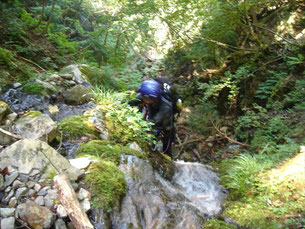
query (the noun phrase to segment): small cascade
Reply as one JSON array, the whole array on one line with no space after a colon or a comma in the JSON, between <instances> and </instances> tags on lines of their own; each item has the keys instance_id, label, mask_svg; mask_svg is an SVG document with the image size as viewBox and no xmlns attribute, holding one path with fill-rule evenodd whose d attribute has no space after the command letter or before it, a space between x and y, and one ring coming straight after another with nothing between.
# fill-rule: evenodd
<instances>
[{"instance_id":1,"label":"small cascade","mask_svg":"<svg viewBox=\"0 0 305 229\"><path fill-rule=\"evenodd\" d=\"M180 229L190 228L199 229L205 220L221 212L221 205L225 199L225 195L222 188L219 184L217 174L212 171L211 167L197 163L174 162L176 171L172 181L168 181L161 176L152 167L149 162L140 159L134 156L123 156L120 168L125 174L128 187L127 192L121 203L119 210L115 210L111 217L112 228L118 228L122 229L127 228L173 228ZM105 222L98 221L97 225L105 224ZM94 219L102 219L102 217L96 215Z\"/></svg>"},{"instance_id":2,"label":"small cascade","mask_svg":"<svg viewBox=\"0 0 305 229\"><path fill-rule=\"evenodd\" d=\"M182 193L184 194L186 198L190 200L193 206L200 210L200 211L209 215L213 215L218 214L221 210L221 205L225 198L224 190L219 184L219 178L216 173L212 171L212 167L198 163L193 163L187 162L179 161L174 163L177 169L172 182L177 188L181 188Z\"/></svg>"}]
</instances>

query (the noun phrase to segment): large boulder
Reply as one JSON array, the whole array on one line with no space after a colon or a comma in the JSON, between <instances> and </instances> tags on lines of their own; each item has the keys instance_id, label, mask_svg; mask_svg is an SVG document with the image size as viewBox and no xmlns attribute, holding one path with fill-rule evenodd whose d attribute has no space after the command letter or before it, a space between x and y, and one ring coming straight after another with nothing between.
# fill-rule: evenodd
<instances>
[{"instance_id":1,"label":"large boulder","mask_svg":"<svg viewBox=\"0 0 305 229\"><path fill-rule=\"evenodd\" d=\"M91 85L88 81L85 75L82 74L81 70L80 70L78 65L70 65L62 69L58 74L64 78L68 78L66 77L71 76L71 79L77 83L77 84L81 84L91 86Z\"/></svg>"},{"instance_id":2,"label":"large boulder","mask_svg":"<svg viewBox=\"0 0 305 229\"><path fill-rule=\"evenodd\" d=\"M83 173L78 169L72 166L67 159L62 156L55 150L45 142L38 140L27 139L23 139L11 145L3 150L0 154L0 169L10 166L14 168L20 173L26 174L37 173L45 174L46 178L51 176L55 174L59 174L63 173L67 175L70 180L77 180Z\"/></svg>"},{"instance_id":3,"label":"large boulder","mask_svg":"<svg viewBox=\"0 0 305 229\"><path fill-rule=\"evenodd\" d=\"M12 129L16 134L25 138L35 139L39 139L44 141L49 142L53 141L56 136L57 136L59 132L58 131L57 125L49 116L38 111L31 111L26 114L17 120L15 124L13 125Z\"/></svg>"},{"instance_id":4,"label":"large boulder","mask_svg":"<svg viewBox=\"0 0 305 229\"><path fill-rule=\"evenodd\" d=\"M91 89L82 85L77 85L73 87L65 91L64 90L63 96L66 103L69 104L73 105L78 104L83 104L92 100L93 100L94 96Z\"/></svg>"}]
</instances>

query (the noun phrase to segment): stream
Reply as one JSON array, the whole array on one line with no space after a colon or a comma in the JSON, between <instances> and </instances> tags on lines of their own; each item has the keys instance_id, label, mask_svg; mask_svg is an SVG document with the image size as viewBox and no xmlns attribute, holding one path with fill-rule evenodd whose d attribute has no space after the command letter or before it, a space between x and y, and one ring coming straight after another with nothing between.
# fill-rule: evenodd
<instances>
[{"instance_id":1,"label":"stream","mask_svg":"<svg viewBox=\"0 0 305 229\"><path fill-rule=\"evenodd\" d=\"M170 181L162 177L157 171L153 169L149 161L143 160L134 156L122 155L119 168L124 172L127 183L127 192L125 196L121 201L119 209L114 208L111 214L105 214L101 211L93 208L90 218L96 229L109 228L127 229L130 228L157 228L198 229L202 227L203 222L222 212L222 204L225 199L226 195L224 188L220 185L218 175L213 171L211 167L203 164L178 161L174 161L175 174ZM63 103L55 102L50 103L49 100L38 97L34 95L27 95L18 88L10 88L3 91L0 99L6 102L11 108L16 113L29 110L37 110L50 115L48 108L52 105L58 106L59 113L55 116L51 116L54 121L61 121L62 119L71 115L78 115L93 107L93 103L76 106L67 105ZM73 152L77 149L78 145L70 142L63 142L63 148L67 147L68 154L66 153L67 158L73 157Z\"/></svg>"}]
</instances>

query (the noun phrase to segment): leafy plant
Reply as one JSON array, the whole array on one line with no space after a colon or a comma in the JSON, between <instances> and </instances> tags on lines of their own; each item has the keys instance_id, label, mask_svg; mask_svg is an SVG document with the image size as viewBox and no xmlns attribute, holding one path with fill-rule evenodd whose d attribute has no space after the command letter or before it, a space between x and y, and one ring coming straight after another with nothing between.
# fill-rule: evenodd
<instances>
[{"instance_id":1,"label":"leafy plant","mask_svg":"<svg viewBox=\"0 0 305 229\"><path fill-rule=\"evenodd\" d=\"M232 159L228 159L221 164L221 166L224 171L223 175L221 176L223 184L225 187L229 188L230 192L230 196L233 198L246 196L248 191L255 185L256 181L255 174L259 172L262 167L261 166L256 159L256 158L248 154L242 154Z\"/></svg>"},{"instance_id":2,"label":"leafy plant","mask_svg":"<svg viewBox=\"0 0 305 229\"><path fill-rule=\"evenodd\" d=\"M125 102L121 102L127 98L127 93L121 93L115 92L108 90L96 88L94 92L95 94L97 104L101 105L101 109L105 112L106 124L109 130L111 135L111 139L117 142L125 144L129 142L136 141L142 145L146 145L149 141L153 139L153 135L149 134L151 127L153 124L143 120L142 114L138 110L138 109L130 106Z\"/></svg>"}]
</instances>

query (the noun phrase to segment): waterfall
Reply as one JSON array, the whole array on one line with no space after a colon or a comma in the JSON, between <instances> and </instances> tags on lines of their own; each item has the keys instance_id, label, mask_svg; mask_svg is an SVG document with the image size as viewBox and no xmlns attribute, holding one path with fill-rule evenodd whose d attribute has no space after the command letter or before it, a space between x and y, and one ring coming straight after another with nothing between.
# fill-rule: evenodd
<instances>
[{"instance_id":1,"label":"waterfall","mask_svg":"<svg viewBox=\"0 0 305 229\"><path fill-rule=\"evenodd\" d=\"M221 186L218 182L219 180L217 174L213 172L211 167L203 164L178 161L173 163L176 171L171 181L164 179L159 173L154 170L148 161L142 160L134 156L123 156L120 168L125 174L128 187L127 193L121 202L120 208L115 210L111 216L111 220L112 228L126 229L129 228L158 228L162 229L169 228L185 229L200 228L205 220L221 212L221 205L226 197Z\"/></svg>"}]
</instances>

